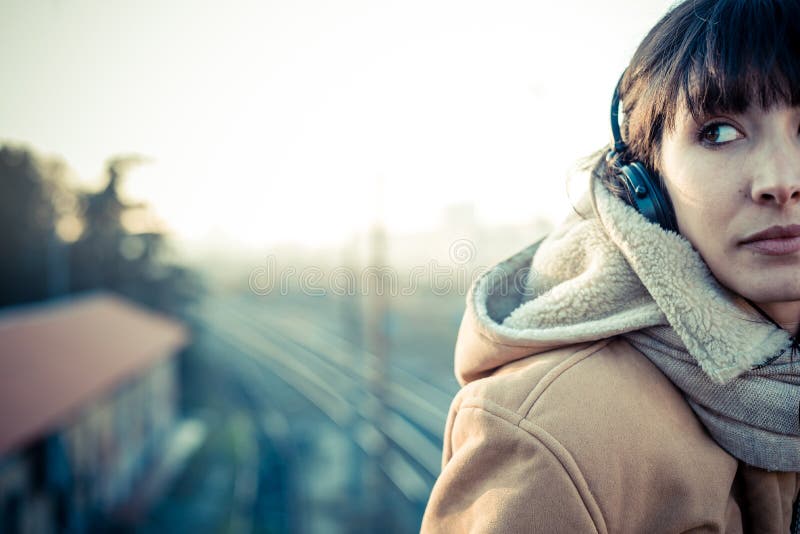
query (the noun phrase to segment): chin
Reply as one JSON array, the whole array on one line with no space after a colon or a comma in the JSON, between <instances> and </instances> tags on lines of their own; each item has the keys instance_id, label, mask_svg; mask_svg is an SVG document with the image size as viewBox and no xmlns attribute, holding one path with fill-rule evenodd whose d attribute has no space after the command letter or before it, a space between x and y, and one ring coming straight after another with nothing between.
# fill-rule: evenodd
<instances>
[{"instance_id":1,"label":"chin","mask_svg":"<svg viewBox=\"0 0 800 534\"><path fill-rule=\"evenodd\" d=\"M786 303L800 303L800 272L796 272L790 279L784 279L783 277L771 276L767 273L761 273L746 283L732 284L726 284L729 289L757 304Z\"/></svg>"},{"instance_id":2,"label":"chin","mask_svg":"<svg viewBox=\"0 0 800 534\"><path fill-rule=\"evenodd\" d=\"M716 261L706 262L713 274L722 285L737 294L757 304L796 302L800 304L800 254L794 254L788 257L774 257L758 256L754 257L748 254L747 257L719 256L711 259Z\"/></svg>"}]
</instances>

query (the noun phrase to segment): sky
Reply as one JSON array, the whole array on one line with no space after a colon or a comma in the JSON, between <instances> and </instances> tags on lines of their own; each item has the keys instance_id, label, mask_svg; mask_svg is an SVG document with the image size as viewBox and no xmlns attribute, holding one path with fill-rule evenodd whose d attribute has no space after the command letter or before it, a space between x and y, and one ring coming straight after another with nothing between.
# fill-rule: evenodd
<instances>
[{"instance_id":1,"label":"sky","mask_svg":"<svg viewBox=\"0 0 800 534\"><path fill-rule=\"evenodd\" d=\"M0 68L5 80L0 105L0 142L29 145L42 155L62 158L74 172L74 183L88 189L101 186L105 160L117 154L141 154L149 160L129 174L122 190L128 200L148 202L162 228L186 243L225 243L252 249L287 241L320 246L348 239L379 218L391 232L413 232L436 227L445 206L470 203L485 224L520 224L539 218L558 220L570 208L564 185L577 160L601 148L609 140L608 109L614 85L640 40L672 2L661 0L474 1L470 0L341 1L59 0L0 0Z\"/></svg>"}]
</instances>

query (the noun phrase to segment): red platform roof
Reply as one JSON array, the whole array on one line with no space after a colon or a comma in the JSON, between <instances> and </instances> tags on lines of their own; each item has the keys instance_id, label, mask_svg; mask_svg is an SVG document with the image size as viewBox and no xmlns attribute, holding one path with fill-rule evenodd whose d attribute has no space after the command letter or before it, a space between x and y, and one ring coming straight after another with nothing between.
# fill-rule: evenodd
<instances>
[{"instance_id":1,"label":"red platform roof","mask_svg":"<svg viewBox=\"0 0 800 534\"><path fill-rule=\"evenodd\" d=\"M143 308L120 297L107 293L93 293L86 296L9 310L0 314L0 456L58 428L88 404L149 365L178 351L188 342L188 332L181 323Z\"/></svg>"}]
</instances>

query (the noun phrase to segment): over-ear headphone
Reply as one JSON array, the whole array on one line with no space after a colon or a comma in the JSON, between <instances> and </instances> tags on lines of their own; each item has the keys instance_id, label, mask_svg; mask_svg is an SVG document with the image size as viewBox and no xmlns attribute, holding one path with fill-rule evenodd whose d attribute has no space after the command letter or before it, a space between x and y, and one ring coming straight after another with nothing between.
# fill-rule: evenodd
<instances>
[{"instance_id":1,"label":"over-ear headphone","mask_svg":"<svg viewBox=\"0 0 800 534\"><path fill-rule=\"evenodd\" d=\"M627 146L623 140L620 132L619 115L621 77L615 89L611 106L611 126L614 145L605 158L614 165L619 178L620 184L624 189L630 204L641 214L651 222L658 224L667 230L678 232L677 223L672 205L668 197L662 189L658 176L652 172L640 161L627 161L625 157Z\"/></svg>"}]
</instances>

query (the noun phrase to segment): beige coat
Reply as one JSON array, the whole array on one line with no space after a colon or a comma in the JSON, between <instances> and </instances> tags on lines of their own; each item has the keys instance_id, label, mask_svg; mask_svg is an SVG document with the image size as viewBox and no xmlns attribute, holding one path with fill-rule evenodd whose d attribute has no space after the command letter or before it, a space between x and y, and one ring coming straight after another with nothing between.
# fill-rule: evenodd
<instances>
[{"instance_id":1,"label":"beige coat","mask_svg":"<svg viewBox=\"0 0 800 534\"><path fill-rule=\"evenodd\" d=\"M800 477L793 473L772 473L740 464L712 440L673 384L646 358L620 338L562 348L514 361L498 370L490 377L478 380L463 388L452 404L446 427L442 472L433 489L422 524L422 533L536 533L629 532L634 533L733 532L788 533L793 505L800 489ZM476 333L463 324L458 343L483 351L508 351Z\"/></svg>"},{"instance_id":2,"label":"beige coat","mask_svg":"<svg viewBox=\"0 0 800 534\"><path fill-rule=\"evenodd\" d=\"M463 387L452 403L445 430L442 472L434 487L422 523L422 533L627 532L635 533L718 532L789 533L793 504L800 490L799 474L768 472L741 463L716 444L674 384L645 356L626 341L622 334L654 326L672 328L705 372L716 382L731 381L787 343L787 333L747 317L735 299L711 277L703 261L684 238L653 225L601 189L597 194L599 219L575 217L547 238L500 263L473 283L456 345L456 374ZM518 280L524 280L527 293L518 292Z\"/></svg>"}]
</instances>

